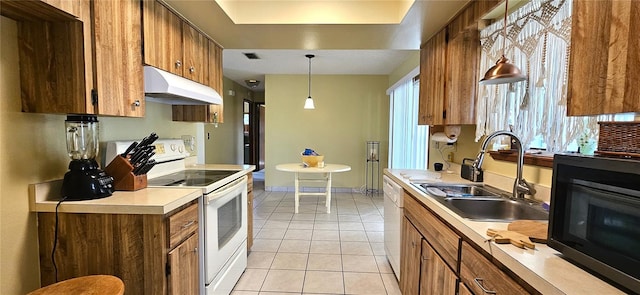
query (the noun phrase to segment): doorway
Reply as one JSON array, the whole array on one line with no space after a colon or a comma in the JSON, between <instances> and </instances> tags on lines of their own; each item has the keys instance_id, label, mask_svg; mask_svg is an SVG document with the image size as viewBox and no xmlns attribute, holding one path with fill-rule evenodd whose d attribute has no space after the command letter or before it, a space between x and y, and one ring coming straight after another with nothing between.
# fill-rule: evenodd
<instances>
[{"instance_id":1,"label":"doorway","mask_svg":"<svg viewBox=\"0 0 640 295\"><path fill-rule=\"evenodd\" d=\"M265 125L265 107L264 103L260 103L249 100L243 100L243 140L244 164L255 165L257 171L264 169L264 165Z\"/></svg>"}]
</instances>

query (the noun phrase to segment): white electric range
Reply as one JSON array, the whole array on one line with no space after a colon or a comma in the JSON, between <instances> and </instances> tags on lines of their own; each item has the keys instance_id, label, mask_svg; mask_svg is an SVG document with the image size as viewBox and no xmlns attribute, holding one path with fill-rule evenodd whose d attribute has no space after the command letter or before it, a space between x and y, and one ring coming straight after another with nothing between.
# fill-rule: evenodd
<instances>
[{"instance_id":1,"label":"white electric range","mask_svg":"<svg viewBox=\"0 0 640 295\"><path fill-rule=\"evenodd\" d=\"M199 234L199 242L200 294L230 294L233 288L246 268L247 264L247 178L241 170L212 170L199 167L189 167L185 166L185 160L190 154L182 139L162 139L153 143L156 153L151 159L156 161L156 165L147 173L148 187L185 187L202 189L203 196L199 200L200 229ZM133 141L116 141L107 143L105 159L109 162L117 155L124 153Z\"/></svg>"}]
</instances>

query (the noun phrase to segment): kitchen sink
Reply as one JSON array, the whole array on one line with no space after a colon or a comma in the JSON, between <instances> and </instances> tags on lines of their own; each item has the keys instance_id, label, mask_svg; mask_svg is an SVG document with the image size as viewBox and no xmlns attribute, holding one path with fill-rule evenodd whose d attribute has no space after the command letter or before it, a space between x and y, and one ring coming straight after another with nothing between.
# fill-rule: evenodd
<instances>
[{"instance_id":1,"label":"kitchen sink","mask_svg":"<svg viewBox=\"0 0 640 295\"><path fill-rule=\"evenodd\" d=\"M542 203L528 199L515 199L511 198L509 193L492 187L480 184L462 184L458 185L426 184L417 184L416 182L415 186L460 216L467 219L479 221L509 221L525 219L530 220L548 220L548 212L542 207Z\"/></svg>"}]
</instances>

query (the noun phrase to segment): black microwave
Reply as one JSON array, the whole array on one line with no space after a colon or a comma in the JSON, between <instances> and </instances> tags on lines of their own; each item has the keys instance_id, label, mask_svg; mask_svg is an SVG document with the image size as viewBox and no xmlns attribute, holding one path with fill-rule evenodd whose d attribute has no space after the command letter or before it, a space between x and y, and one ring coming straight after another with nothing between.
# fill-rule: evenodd
<instances>
[{"instance_id":1,"label":"black microwave","mask_svg":"<svg viewBox=\"0 0 640 295\"><path fill-rule=\"evenodd\" d=\"M548 245L562 253L565 258L600 276L621 288L634 293L640 293L640 161L627 159L558 154L554 156L549 227L549 238Z\"/></svg>"}]
</instances>

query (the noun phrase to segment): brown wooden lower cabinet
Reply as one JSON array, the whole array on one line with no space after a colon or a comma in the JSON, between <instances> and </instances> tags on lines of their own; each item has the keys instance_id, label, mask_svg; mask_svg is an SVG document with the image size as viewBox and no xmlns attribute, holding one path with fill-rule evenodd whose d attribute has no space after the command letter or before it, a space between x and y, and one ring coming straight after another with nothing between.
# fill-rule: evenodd
<instances>
[{"instance_id":1,"label":"brown wooden lower cabinet","mask_svg":"<svg viewBox=\"0 0 640 295\"><path fill-rule=\"evenodd\" d=\"M440 295L449 294L471 295L498 294L512 295L519 294L539 294L529 286L521 285L472 246L465 237L457 234L450 225L444 222L411 195L405 192L404 203L404 217L402 225L400 288L403 294L436 294Z\"/></svg>"},{"instance_id":2,"label":"brown wooden lower cabinet","mask_svg":"<svg viewBox=\"0 0 640 295\"><path fill-rule=\"evenodd\" d=\"M400 286L403 294L439 295L446 294L456 295L457 274L448 267L448 266L410 221L405 217L402 224L402 236L403 241L402 246L401 265Z\"/></svg>"},{"instance_id":3,"label":"brown wooden lower cabinet","mask_svg":"<svg viewBox=\"0 0 640 295\"><path fill-rule=\"evenodd\" d=\"M177 209L165 215L141 214L62 213L58 213L58 227L56 251L54 256L57 269L57 277L51 257L55 233L56 213L38 212L38 225L41 283L44 286L70 278L95 274L109 274L121 278L125 285L126 294L196 294L199 286L198 231L199 224L198 215L198 205L196 201Z\"/></svg>"}]
</instances>

